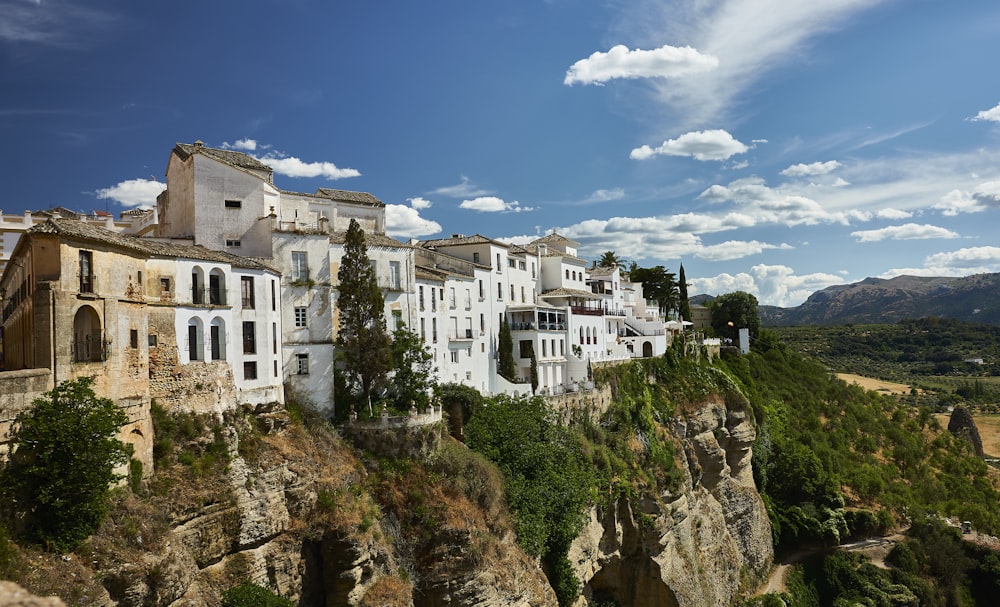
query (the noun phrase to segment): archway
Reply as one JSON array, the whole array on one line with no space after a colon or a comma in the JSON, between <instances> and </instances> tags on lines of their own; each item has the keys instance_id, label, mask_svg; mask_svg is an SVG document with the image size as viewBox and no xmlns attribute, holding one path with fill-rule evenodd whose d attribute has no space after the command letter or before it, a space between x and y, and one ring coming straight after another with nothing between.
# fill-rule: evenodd
<instances>
[{"instance_id":1,"label":"archway","mask_svg":"<svg viewBox=\"0 0 1000 607\"><path fill-rule=\"evenodd\" d=\"M79 308L74 317L74 330L73 357L75 362L97 362L105 360L105 352L103 334L100 317L96 310L92 306L84 305Z\"/></svg>"},{"instance_id":2,"label":"archway","mask_svg":"<svg viewBox=\"0 0 1000 607\"><path fill-rule=\"evenodd\" d=\"M188 323L187 348L189 356L189 361L199 361L204 360L204 330L202 321L198 318L191 318Z\"/></svg>"},{"instance_id":3,"label":"archway","mask_svg":"<svg viewBox=\"0 0 1000 607\"><path fill-rule=\"evenodd\" d=\"M642 347L643 357L653 357L653 347L651 342L644 342Z\"/></svg>"}]
</instances>

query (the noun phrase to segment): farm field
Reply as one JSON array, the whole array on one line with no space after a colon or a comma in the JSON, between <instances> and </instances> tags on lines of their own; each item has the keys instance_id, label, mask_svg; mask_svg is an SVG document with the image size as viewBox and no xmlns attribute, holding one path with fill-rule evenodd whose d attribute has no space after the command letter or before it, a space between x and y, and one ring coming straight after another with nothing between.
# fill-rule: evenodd
<instances>
[{"instance_id":1,"label":"farm field","mask_svg":"<svg viewBox=\"0 0 1000 607\"><path fill-rule=\"evenodd\" d=\"M846 373L838 373L836 376L848 383L853 383L859 385L863 388L885 394L893 394L897 395L909 393L911 388L908 385L880 380L859 375ZM948 425L946 420L945 425Z\"/></svg>"}]
</instances>

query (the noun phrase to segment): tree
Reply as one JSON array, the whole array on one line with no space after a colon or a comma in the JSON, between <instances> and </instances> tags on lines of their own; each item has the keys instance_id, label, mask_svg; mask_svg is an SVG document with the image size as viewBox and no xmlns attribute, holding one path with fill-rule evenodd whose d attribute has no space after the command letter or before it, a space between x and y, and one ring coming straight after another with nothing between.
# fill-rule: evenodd
<instances>
[{"instance_id":1,"label":"tree","mask_svg":"<svg viewBox=\"0 0 1000 607\"><path fill-rule=\"evenodd\" d=\"M393 332L391 348L393 367L393 381L390 390L396 409L409 409L411 402L420 410L424 410L429 403L429 394L436 384L434 373L433 355L418 335L401 323L399 327Z\"/></svg>"},{"instance_id":2,"label":"tree","mask_svg":"<svg viewBox=\"0 0 1000 607\"><path fill-rule=\"evenodd\" d=\"M623 265L624 260L618 256L615 252L610 250L604 252L596 262L596 267L611 268L617 265Z\"/></svg>"},{"instance_id":3,"label":"tree","mask_svg":"<svg viewBox=\"0 0 1000 607\"><path fill-rule=\"evenodd\" d=\"M274 593L271 589L246 581L225 591L222 597L222 607L294 607L294 603L290 600Z\"/></svg>"},{"instance_id":4,"label":"tree","mask_svg":"<svg viewBox=\"0 0 1000 607\"><path fill-rule=\"evenodd\" d=\"M342 261L338 273L339 284L337 305L340 319L338 336L336 342L338 356L348 381L358 392L359 401L370 405L372 395L385 385L387 374L391 365L390 339L387 333L384 315L384 299L378 287L374 270L369 259L363 231L357 221L352 219L347 230Z\"/></svg>"},{"instance_id":5,"label":"tree","mask_svg":"<svg viewBox=\"0 0 1000 607\"><path fill-rule=\"evenodd\" d=\"M679 294L677 281L674 274L668 271L664 266L660 265L649 268L643 268L633 265L629 272L629 277L632 282L640 282L643 286L643 294L646 299L651 299L657 302L660 312L664 315L671 310L678 309Z\"/></svg>"},{"instance_id":6,"label":"tree","mask_svg":"<svg viewBox=\"0 0 1000 607\"><path fill-rule=\"evenodd\" d=\"M13 440L14 451L0 478L0 488L31 540L57 551L70 551L95 531L108 511L108 499L112 484L124 477L113 472L128 461L132 449L116 438L117 431L128 421L128 416L110 399L97 397L92 389L93 378L85 377L64 382L34 401L31 409L17 416Z\"/></svg>"},{"instance_id":7,"label":"tree","mask_svg":"<svg viewBox=\"0 0 1000 607\"><path fill-rule=\"evenodd\" d=\"M758 310L758 302L755 296L742 290L718 296L710 305L712 314L712 325L717 335L735 338L735 331L741 328L748 328L751 337L755 339L760 328L760 320Z\"/></svg>"},{"instance_id":8,"label":"tree","mask_svg":"<svg viewBox=\"0 0 1000 607\"><path fill-rule=\"evenodd\" d=\"M679 296L679 311L682 319L690 321L691 319L691 313L688 295L688 286L683 265L682 263L679 268L678 282Z\"/></svg>"},{"instance_id":9,"label":"tree","mask_svg":"<svg viewBox=\"0 0 1000 607\"><path fill-rule=\"evenodd\" d=\"M532 393L537 392L539 381L537 359L533 348L530 355L530 380L532 388Z\"/></svg>"},{"instance_id":10,"label":"tree","mask_svg":"<svg viewBox=\"0 0 1000 607\"><path fill-rule=\"evenodd\" d=\"M516 370L513 355L513 341L511 331L505 317L502 319L499 333L498 356L498 366L497 371L500 376L512 382L516 380Z\"/></svg>"}]
</instances>

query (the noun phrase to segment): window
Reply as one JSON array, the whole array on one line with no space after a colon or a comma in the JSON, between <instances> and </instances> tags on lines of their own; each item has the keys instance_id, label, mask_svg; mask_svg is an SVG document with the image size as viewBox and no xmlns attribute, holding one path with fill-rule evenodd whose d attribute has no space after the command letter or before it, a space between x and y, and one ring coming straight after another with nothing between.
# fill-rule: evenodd
<instances>
[{"instance_id":1,"label":"window","mask_svg":"<svg viewBox=\"0 0 1000 607\"><path fill-rule=\"evenodd\" d=\"M522 260L521 259L518 263L518 269L523 271L526 269L526 265L524 261Z\"/></svg>"},{"instance_id":2,"label":"window","mask_svg":"<svg viewBox=\"0 0 1000 607\"><path fill-rule=\"evenodd\" d=\"M434 287L433 289L432 287L430 295L431 307L431 311L434 312L437 310L437 298Z\"/></svg>"},{"instance_id":3,"label":"window","mask_svg":"<svg viewBox=\"0 0 1000 607\"><path fill-rule=\"evenodd\" d=\"M398 290L401 288L400 271L400 261L389 261L389 289Z\"/></svg>"},{"instance_id":4,"label":"window","mask_svg":"<svg viewBox=\"0 0 1000 607\"><path fill-rule=\"evenodd\" d=\"M256 348L255 321L244 321L242 325L243 341L243 354L256 354Z\"/></svg>"},{"instance_id":5,"label":"window","mask_svg":"<svg viewBox=\"0 0 1000 607\"><path fill-rule=\"evenodd\" d=\"M243 363L243 376L244 380L257 380L257 363L254 361L247 361Z\"/></svg>"},{"instance_id":6,"label":"window","mask_svg":"<svg viewBox=\"0 0 1000 607\"><path fill-rule=\"evenodd\" d=\"M237 248L241 247L241 240L237 239L226 239L226 247L233 248Z\"/></svg>"},{"instance_id":7,"label":"window","mask_svg":"<svg viewBox=\"0 0 1000 607\"><path fill-rule=\"evenodd\" d=\"M212 360L225 360L224 343L224 331L221 319L214 319L210 326L210 352Z\"/></svg>"},{"instance_id":8,"label":"window","mask_svg":"<svg viewBox=\"0 0 1000 607\"><path fill-rule=\"evenodd\" d=\"M542 350L542 358L547 357L547 343L545 340L541 340Z\"/></svg>"},{"instance_id":9,"label":"window","mask_svg":"<svg viewBox=\"0 0 1000 607\"><path fill-rule=\"evenodd\" d=\"M519 340L519 358L530 358L532 354L533 350L533 342L530 340Z\"/></svg>"},{"instance_id":10,"label":"window","mask_svg":"<svg viewBox=\"0 0 1000 607\"><path fill-rule=\"evenodd\" d=\"M188 343L189 361L195 361L204 360L203 345L203 329L199 319L195 318L190 321L188 327Z\"/></svg>"},{"instance_id":11,"label":"window","mask_svg":"<svg viewBox=\"0 0 1000 607\"><path fill-rule=\"evenodd\" d=\"M567 269L565 271L565 278L568 280L570 277L570 271L571 270Z\"/></svg>"},{"instance_id":12,"label":"window","mask_svg":"<svg viewBox=\"0 0 1000 607\"><path fill-rule=\"evenodd\" d=\"M419 285L418 289L418 293L419 311L425 311L424 296L424 287Z\"/></svg>"},{"instance_id":13,"label":"window","mask_svg":"<svg viewBox=\"0 0 1000 607\"><path fill-rule=\"evenodd\" d=\"M471 289L465 289L465 298L464 304L465 310L471 310L472 306L471 293Z\"/></svg>"},{"instance_id":14,"label":"window","mask_svg":"<svg viewBox=\"0 0 1000 607\"><path fill-rule=\"evenodd\" d=\"M307 307L303 306L298 306L294 308L294 326L297 328L303 328L307 327Z\"/></svg>"},{"instance_id":15,"label":"window","mask_svg":"<svg viewBox=\"0 0 1000 607\"><path fill-rule=\"evenodd\" d=\"M391 327L392 331L402 328L403 324L402 315L402 310L396 309L391 311L392 325Z\"/></svg>"},{"instance_id":16,"label":"window","mask_svg":"<svg viewBox=\"0 0 1000 607\"><path fill-rule=\"evenodd\" d=\"M296 375L309 375L309 357L308 353L300 353L296 355Z\"/></svg>"},{"instance_id":17,"label":"window","mask_svg":"<svg viewBox=\"0 0 1000 607\"><path fill-rule=\"evenodd\" d=\"M278 342L277 327L277 323L273 321L272 326L272 353L276 355L278 352Z\"/></svg>"},{"instance_id":18,"label":"window","mask_svg":"<svg viewBox=\"0 0 1000 607\"><path fill-rule=\"evenodd\" d=\"M499 282L497 283L498 289L498 301L503 301L503 291L502 284L503 283Z\"/></svg>"},{"instance_id":19,"label":"window","mask_svg":"<svg viewBox=\"0 0 1000 607\"><path fill-rule=\"evenodd\" d=\"M526 303L526 299L525 290L524 286L521 286L521 301L522 303Z\"/></svg>"},{"instance_id":20,"label":"window","mask_svg":"<svg viewBox=\"0 0 1000 607\"><path fill-rule=\"evenodd\" d=\"M482 301L485 299L484 292L484 285L483 280L479 279L479 300Z\"/></svg>"},{"instance_id":21,"label":"window","mask_svg":"<svg viewBox=\"0 0 1000 607\"><path fill-rule=\"evenodd\" d=\"M473 252L473 262L477 264L480 263L480 253L478 252Z\"/></svg>"},{"instance_id":22,"label":"window","mask_svg":"<svg viewBox=\"0 0 1000 607\"><path fill-rule=\"evenodd\" d=\"M134 349L138 349L138 331L135 329L130 329L130 347Z\"/></svg>"},{"instance_id":23,"label":"window","mask_svg":"<svg viewBox=\"0 0 1000 607\"><path fill-rule=\"evenodd\" d=\"M455 309L457 304L456 303L456 293L454 287L449 287L449 297L448 301L449 305L449 309Z\"/></svg>"},{"instance_id":24,"label":"window","mask_svg":"<svg viewBox=\"0 0 1000 607\"><path fill-rule=\"evenodd\" d=\"M278 376L278 361L276 360L274 361L273 362L273 377L277 378Z\"/></svg>"},{"instance_id":25,"label":"window","mask_svg":"<svg viewBox=\"0 0 1000 607\"><path fill-rule=\"evenodd\" d=\"M157 347L157 335L153 334L154 335L148 335L147 338L148 346L151 347Z\"/></svg>"},{"instance_id":26,"label":"window","mask_svg":"<svg viewBox=\"0 0 1000 607\"><path fill-rule=\"evenodd\" d=\"M79 293L94 293L96 290L96 280L93 271L93 263L92 252L88 251L79 251Z\"/></svg>"},{"instance_id":27,"label":"window","mask_svg":"<svg viewBox=\"0 0 1000 607\"><path fill-rule=\"evenodd\" d=\"M512 258L509 258L508 261L508 266L511 268L516 268L516 260Z\"/></svg>"},{"instance_id":28,"label":"window","mask_svg":"<svg viewBox=\"0 0 1000 607\"><path fill-rule=\"evenodd\" d=\"M512 303L516 302L515 289L515 285L511 284L510 287L510 300Z\"/></svg>"},{"instance_id":29,"label":"window","mask_svg":"<svg viewBox=\"0 0 1000 607\"><path fill-rule=\"evenodd\" d=\"M238 200L226 199L224 203L225 208L230 208L237 209L241 208L242 204L242 200Z\"/></svg>"},{"instance_id":30,"label":"window","mask_svg":"<svg viewBox=\"0 0 1000 607\"><path fill-rule=\"evenodd\" d=\"M419 320L420 328L420 336L422 341L426 341L426 336L425 319L421 317Z\"/></svg>"},{"instance_id":31,"label":"window","mask_svg":"<svg viewBox=\"0 0 1000 607\"><path fill-rule=\"evenodd\" d=\"M480 328L481 334L486 332L485 331L485 316L484 314L480 314Z\"/></svg>"},{"instance_id":32,"label":"window","mask_svg":"<svg viewBox=\"0 0 1000 607\"><path fill-rule=\"evenodd\" d=\"M501 254L497 252L496 257L496 269L497 273L501 273L502 271Z\"/></svg>"},{"instance_id":33,"label":"window","mask_svg":"<svg viewBox=\"0 0 1000 607\"><path fill-rule=\"evenodd\" d=\"M450 361L453 363L458 363L459 361L458 352L457 350L454 350L450 351Z\"/></svg>"},{"instance_id":34,"label":"window","mask_svg":"<svg viewBox=\"0 0 1000 607\"><path fill-rule=\"evenodd\" d=\"M437 341L437 321L436 317L431 319L432 325L432 342L436 343Z\"/></svg>"},{"instance_id":35,"label":"window","mask_svg":"<svg viewBox=\"0 0 1000 607\"><path fill-rule=\"evenodd\" d=\"M532 262L531 265L531 272L532 278L535 278L536 277L536 273L535 262Z\"/></svg>"},{"instance_id":36,"label":"window","mask_svg":"<svg viewBox=\"0 0 1000 607\"><path fill-rule=\"evenodd\" d=\"M303 251L291 251L291 260L292 264L291 269L291 278L293 282L304 282L309 280L309 273L307 259L307 253Z\"/></svg>"},{"instance_id":37,"label":"window","mask_svg":"<svg viewBox=\"0 0 1000 607\"><path fill-rule=\"evenodd\" d=\"M254 309L255 305L254 296L254 278L249 276L243 276L241 279L241 297L242 307L245 309Z\"/></svg>"},{"instance_id":38,"label":"window","mask_svg":"<svg viewBox=\"0 0 1000 607\"><path fill-rule=\"evenodd\" d=\"M223 275L216 270L213 270L209 277L208 297L210 305L224 305L224 292L222 284L223 279Z\"/></svg>"},{"instance_id":39,"label":"window","mask_svg":"<svg viewBox=\"0 0 1000 607\"><path fill-rule=\"evenodd\" d=\"M272 311L276 311L276 281L271 279L271 297Z\"/></svg>"}]
</instances>

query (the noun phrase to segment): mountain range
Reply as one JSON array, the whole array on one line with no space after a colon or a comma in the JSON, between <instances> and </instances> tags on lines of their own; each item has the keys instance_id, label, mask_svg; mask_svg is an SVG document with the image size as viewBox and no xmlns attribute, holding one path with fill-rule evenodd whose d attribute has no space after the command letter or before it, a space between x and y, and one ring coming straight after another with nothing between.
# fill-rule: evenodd
<instances>
[{"instance_id":1,"label":"mountain range","mask_svg":"<svg viewBox=\"0 0 1000 607\"><path fill-rule=\"evenodd\" d=\"M974 323L1000 325L1000 272L960 277L923 277L903 275L889 279L868 278L856 283L832 286L814 293L800 306L789 308L763 305L759 307L762 326L869 324L895 323L900 320L933 317L949 318Z\"/></svg>"}]
</instances>

